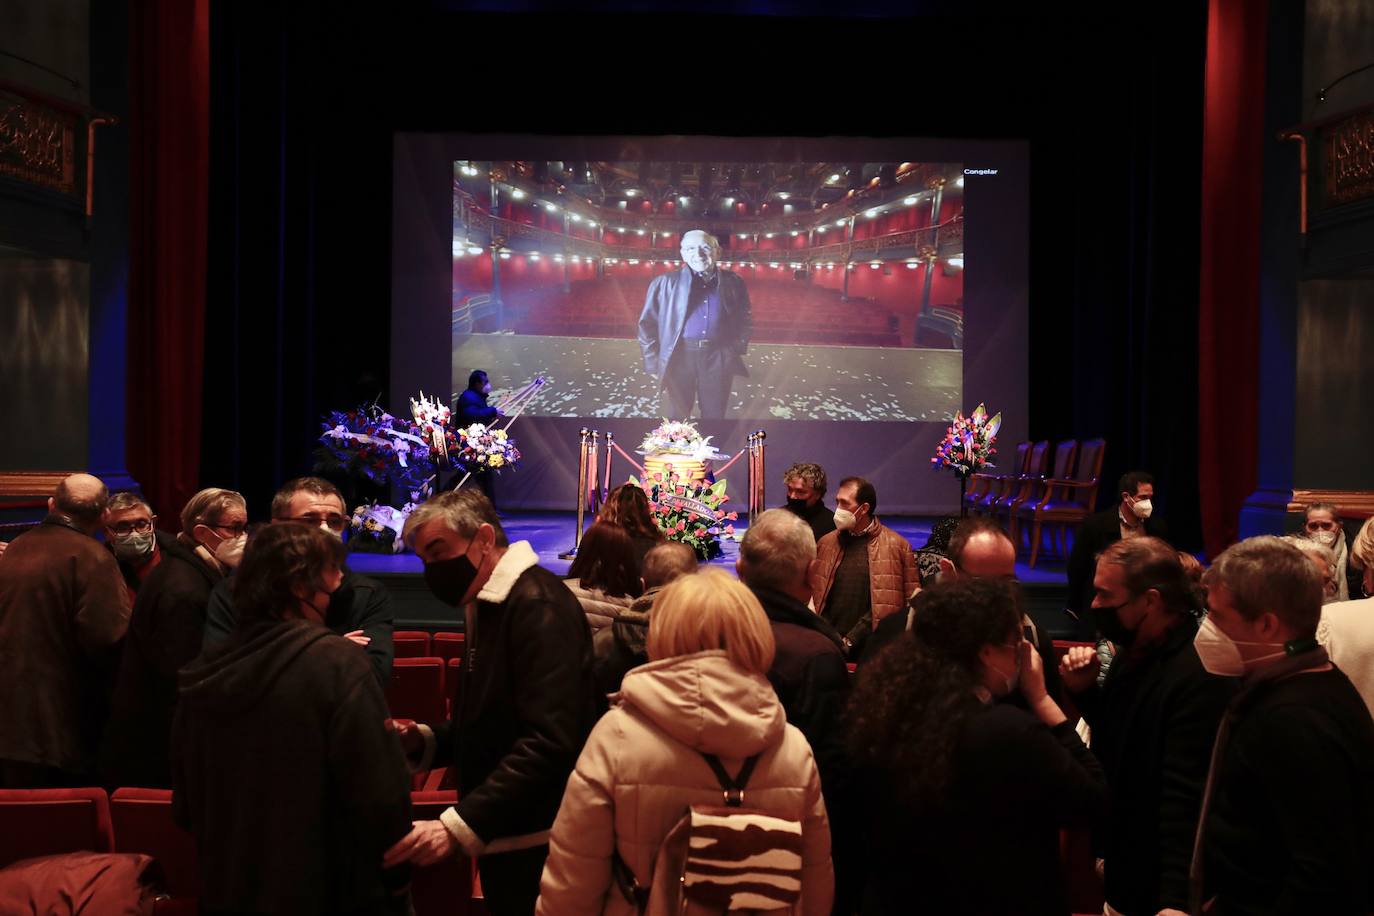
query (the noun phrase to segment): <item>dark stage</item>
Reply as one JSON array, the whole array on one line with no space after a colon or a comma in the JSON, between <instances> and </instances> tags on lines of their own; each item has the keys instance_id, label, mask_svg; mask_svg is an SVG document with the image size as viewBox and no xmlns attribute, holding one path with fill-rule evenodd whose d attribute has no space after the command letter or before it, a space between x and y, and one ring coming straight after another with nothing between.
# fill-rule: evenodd
<instances>
[{"instance_id":1,"label":"dark stage","mask_svg":"<svg viewBox=\"0 0 1374 916\"><path fill-rule=\"evenodd\" d=\"M349 565L354 571L375 577L388 587L396 604L396 625L398 629L461 629L461 619L456 610L433 599L423 582L421 561L413 554L390 555L355 553L350 555ZM572 546L575 527L575 514L570 512L513 512L500 514L510 541L528 540L539 556L541 565L559 575L565 575L571 562L558 557ZM1037 623L1059 639L1072 636L1073 622L1062 613L1066 583L1063 561L1056 558L1038 561L1036 569L1030 569L1022 557L1017 559L1017 574L1026 591L1030 612ZM881 521L901 534L916 548L923 546L929 537L932 519L923 517L883 517ZM738 555L738 543L727 539L723 543L725 554L712 562L732 570Z\"/></svg>"}]
</instances>

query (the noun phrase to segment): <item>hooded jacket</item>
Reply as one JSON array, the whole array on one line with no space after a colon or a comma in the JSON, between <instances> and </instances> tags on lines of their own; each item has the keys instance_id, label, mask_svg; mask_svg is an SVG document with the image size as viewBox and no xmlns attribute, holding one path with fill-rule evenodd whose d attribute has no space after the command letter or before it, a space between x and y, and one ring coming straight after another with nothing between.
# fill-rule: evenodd
<instances>
[{"instance_id":1,"label":"hooded jacket","mask_svg":"<svg viewBox=\"0 0 1374 916\"><path fill-rule=\"evenodd\" d=\"M589 627L593 635L625 616L634 601L633 596L611 596L601 589L584 587L578 578L563 580L565 584L576 598L586 615Z\"/></svg>"},{"instance_id":2,"label":"hooded jacket","mask_svg":"<svg viewBox=\"0 0 1374 916\"><path fill-rule=\"evenodd\" d=\"M720 805L721 787L702 754L717 754L728 772L737 773L747 756L761 755L745 790L746 805L803 824L802 913L829 914L833 895L829 827L815 762L803 735L789 724L767 678L738 669L721 649L651 662L626 674L615 707L594 727L570 779L554 825L536 913L546 916L579 916L583 914L634 914L636 910L613 884L611 851L616 850L643 886L650 885L653 865L663 839L692 804Z\"/></svg>"},{"instance_id":3,"label":"hooded jacket","mask_svg":"<svg viewBox=\"0 0 1374 916\"><path fill-rule=\"evenodd\" d=\"M408 877L404 870L382 873L382 854L410 830L409 776L398 739L384 730L387 707L368 660L356 645L315 624L298 620L265 622L244 628L220 649L206 654L183 670L173 732L174 816L195 835L204 888L200 901L203 912L342 914L388 913L407 902L401 891Z\"/></svg>"}]
</instances>

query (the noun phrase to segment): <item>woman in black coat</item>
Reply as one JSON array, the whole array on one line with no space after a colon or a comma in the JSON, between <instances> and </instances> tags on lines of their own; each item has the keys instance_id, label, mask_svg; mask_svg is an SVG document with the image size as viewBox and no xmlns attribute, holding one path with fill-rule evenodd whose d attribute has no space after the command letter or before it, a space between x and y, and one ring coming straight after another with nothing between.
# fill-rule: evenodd
<instances>
[{"instance_id":1,"label":"woman in black coat","mask_svg":"<svg viewBox=\"0 0 1374 916\"><path fill-rule=\"evenodd\" d=\"M864 914L978 914L982 916L1064 916L1069 912L1059 870L1059 827L1088 821L1103 810L1108 797L1105 775L1045 688L1041 659L1033 646L1022 638L1020 592L1016 585L999 580L964 578L920 592L912 629L865 667L850 700L851 752L862 776L871 868L863 909ZM993 700L1016 690L1022 692L1030 712Z\"/></svg>"}]
</instances>

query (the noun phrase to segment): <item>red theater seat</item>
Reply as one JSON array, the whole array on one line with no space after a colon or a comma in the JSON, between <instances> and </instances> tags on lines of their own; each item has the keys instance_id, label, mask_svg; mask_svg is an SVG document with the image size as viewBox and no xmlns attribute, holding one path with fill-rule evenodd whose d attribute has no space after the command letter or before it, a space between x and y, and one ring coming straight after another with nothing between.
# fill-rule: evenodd
<instances>
[{"instance_id":1,"label":"red theater seat","mask_svg":"<svg viewBox=\"0 0 1374 916\"><path fill-rule=\"evenodd\" d=\"M427 657L431 655L430 648L430 633L423 631L394 631L393 636L394 658L403 658Z\"/></svg>"},{"instance_id":2,"label":"red theater seat","mask_svg":"<svg viewBox=\"0 0 1374 916\"><path fill-rule=\"evenodd\" d=\"M159 789L119 788L111 798L110 803L116 851L147 854L158 860L166 876L168 889L174 897L195 899L201 892L201 878L198 866L195 837L175 823L172 813L172 791Z\"/></svg>"},{"instance_id":3,"label":"red theater seat","mask_svg":"<svg viewBox=\"0 0 1374 916\"><path fill-rule=\"evenodd\" d=\"M395 658L391 678L386 694L389 709L393 718L404 718L428 723L441 722L446 718L444 686L444 663L442 659L431 657L416 658Z\"/></svg>"},{"instance_id":4,"label":"red theater seat","mask_svg":"<svg viewBox=\"0 0 1374 916\"><path fill-rule=\"evenodd\" d=\"M28 858L84 851L107 853L113 851L114 843L108 795L100 788L68 789L0 790L0 867Z\"/></svg>"},{"instance_id":5,"label":"red theater seat","mask_svg":"<svg viewBox=\"0 0 1374 916\"><path fill-rule=\"evenodd\" d=\"M473 862L464 855L452 856L433 866L413 869L412 878L412 901L417 916L468 916L474 912L471 901L473 889ZM435 820L449 807L457 803L457 793L451 790L412 792L412 816L414 820Z\"/></svg>"},{"instance_id":6,"label":"red theater seat","mask_svg":"<svg viewBox=\"0 0 1374 916\"><path fill-rule=\"evenodd\" d=\"M437 632L432 637L430 654L447 662L453 659L461 659L464 653L465 637L464 633L446 632Z\"/></svg>"}]
</instances>

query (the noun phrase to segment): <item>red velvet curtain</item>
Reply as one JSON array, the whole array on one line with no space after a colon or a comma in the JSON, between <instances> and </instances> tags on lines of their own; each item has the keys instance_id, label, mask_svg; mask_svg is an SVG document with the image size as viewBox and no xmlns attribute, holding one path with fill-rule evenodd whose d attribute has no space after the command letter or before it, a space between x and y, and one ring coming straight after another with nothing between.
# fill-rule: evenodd
<instances>
[{"instance_id":1,"label":"red velvet curtain","mask_svg":"<svg viewBox=\"0 0 1374 916\"><path fill-rule=\"evenodd\" d=\"M1201 255L1199 329L1199 419L1198 458L1201 520L1206 553L1212 558L1237 538L1239 511L1256 486L1258 421L1259 334L1260 222L1267 4L1261 0L1210 0L1206 60L1201 201Z\"/></svg>"},{"instance_id":2,"label":"red velvet curtain","mask_svg":"<svg viewBox=\"0 0 1374 916\"><path fill-rule=\"evenodd\" d=\"M128 319L128 396L127 457L130 473L141 485L165 528L175 528L182 505L199 489L206 288L209 145L209 0L143 0L130 4L130 244Z\"/></svg>"}]
</instances>

